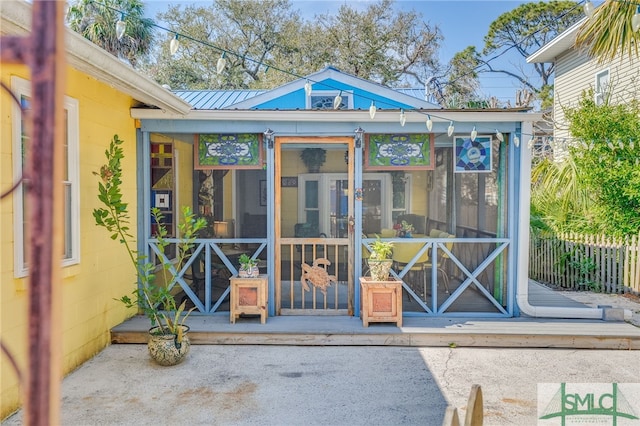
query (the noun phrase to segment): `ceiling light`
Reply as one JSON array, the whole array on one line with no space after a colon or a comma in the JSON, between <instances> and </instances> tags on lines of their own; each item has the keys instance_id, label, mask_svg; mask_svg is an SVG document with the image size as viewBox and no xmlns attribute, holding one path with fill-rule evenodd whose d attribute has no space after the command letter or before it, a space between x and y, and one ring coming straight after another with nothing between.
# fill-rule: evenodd
<instances>
[{"instance_id":1,"label":"ceiling light","mask_svg":"<svg viewBox=\"0 0 640 426\"><path fill-rule=\"evenodd\" d=\"M304 86L304 89L307 96L310 96L312 92L312 86L309 80L307 80Z\"/></svg>"},{"instance_id":2,"label":"ceiling light","mask_svg":"<svg viewBox=\"0 0 640 426\"><path fill-rule=\"evenodd\" d=\"M447 133L450 138L453 134L455 129L453 123L453 121L450 121L450 123L448 127Z\"/></svg>"},{"instance_id":3,"label":"ceiling light","mask_svg":"<svg viewBox=\"0 0 640 426\"><path fill-rule=\"evenodd\" d=\"M404 126L406 121L406 117L403 109L401 109L400 114L400 122L401 126Z\"/></svg>"},{"instance_id":4,"label":"ceiling light","mask_svg":"<svg viewBox=\"0 0 640 426\"><path fill-rule=\"evenodd\" d=\"M472 130L470 136L471 141L475 141L475 140L477 136L477 131L475 125Z\"/></svg>"},{"instance_id":5,"label":"ceiling light","mask_svg":"<svg viewBox=\"0 0 640 426\"><path fill-rule=\"evenodd\" d=\"M515 135L513 140L514 142L515 147L519 147L520 143L520 138L516 135Z\"/></svg>"},{"instance_id":6,"label":"ceiling light","mask_svg":"<svg viewBox=\"0 0 640 426\"><path fill-rule=\"evenodd\" d=\"M431 132L433 125L432 119L431 119L430 115L426 116L428 117L426 123L427 130Z\"/></svg>"},{"instance_id":7,"label":"ceiling light","mask_svg":"<svg viewBox=\"0 0 640 426\"><path fill-rule=\"evenodd\" d=\"M496 128L496 133L495 133L497 138L500 142L504 142L504 137L502 133L498 130Z\"/></svg>"},{"instance_id":8,"label":"ceiling light","mask_svg":"<svg viewBox=\"0 0 640 426\"><path fill-rule=\"evenodd\" d=\"M372 101L370 106L369 109L369 114L371 119L374 119L377 109L375 105L374 101Z\"/></svg>"}]
</instances>

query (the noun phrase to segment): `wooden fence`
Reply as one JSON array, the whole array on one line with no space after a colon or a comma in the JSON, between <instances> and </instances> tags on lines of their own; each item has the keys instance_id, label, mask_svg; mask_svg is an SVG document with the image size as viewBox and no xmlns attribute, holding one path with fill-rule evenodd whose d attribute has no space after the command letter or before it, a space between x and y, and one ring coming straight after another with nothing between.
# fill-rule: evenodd
<instances>
[{"instance_id":1,"label":"wooden fence","mask_svg":"<svg viewBox=\"0 0 640 426\"><path fill-rule=\"evenodd\" d=\"M529 277L537 281L558 286L564 288L600 291L607 293L640 293L640 235L617 238L604 236L582 235L572 233L556 234L538 234L531 232L530 244Z\"/></svg>"}]
</instances>

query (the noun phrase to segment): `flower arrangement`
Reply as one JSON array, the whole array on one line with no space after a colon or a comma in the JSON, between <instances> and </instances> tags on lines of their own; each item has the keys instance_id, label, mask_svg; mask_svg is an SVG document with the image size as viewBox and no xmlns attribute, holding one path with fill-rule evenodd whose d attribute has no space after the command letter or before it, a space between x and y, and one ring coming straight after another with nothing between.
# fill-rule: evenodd
<instances>
[{"instance_id":1,"label":"flower arrangement","mask_svg":"<svg viewBox=\"0 0 640 426\"><path fill-rule=\"evenodd\" d=\"M401 237L411 237L411 235L414 231L415 229L413 225L404 220L400 223L396 223L393 228L396 232L396 236Z\"/></svg>"}]
</instances>

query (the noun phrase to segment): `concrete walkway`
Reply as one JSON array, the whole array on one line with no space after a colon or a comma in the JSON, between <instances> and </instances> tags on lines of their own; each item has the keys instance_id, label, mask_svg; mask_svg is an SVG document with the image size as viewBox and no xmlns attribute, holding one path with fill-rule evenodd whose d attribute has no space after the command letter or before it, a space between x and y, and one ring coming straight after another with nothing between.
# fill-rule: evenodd
<instances>
[{"instance_id":1,"label":"concrete walkway","mask_svg":"<svg viewBox=\"0 0 640 426\"><path fill-rule=\"evenodd\" d=\"M308 346L228 344L222 345L194 345L185 361L176 367L160 367L149 359L146 346L141 344L123 344L110 346L64 379L62 390L62 424L71 426L106 425L393 425L440 425L447 405L459 407L462 418L471 386L478 383L483 387L485 425L536 424L544 404L537 391L538 385L546 383L622 383L626 400L632 403L636 415L640 414L640 358L637 351L617 350L522 348L394 346ZM570 327L597 340L601 333L619 330L628 334L640 334L640 329L626 323L609 323L602 321L571 321L518 318L491 321L436 319L451 337L465 329L489 327L497 331L523 324L533 332L546 329L560 337ZM398 336L416 331L426 334L424 319L410 318L402 329L382 323L366 330L374 336L382 329L394 329ZM611 305L640 313L640 303L601 294ZM249 329L292 327L270 319L264 326L255 321L240 322L234 327ZM574 300L575 294L560 295L573 303L600 304L599 296L583 301ZM23 414L19 412L4 421L1 425L20 425ZM543 299L552 296L545 287L534 296ZM355 326L360 322L355 318L344 318ZM295 321L295 317L279 318L284 321ZM519 341L525 347L530 337ZM309 321L313 319L301 317L297 321Z\"/></svg>"},{"instance_id":2,"label":"concrete walkway","mask_svg":"<svg viewBox=\"0 0 640 426\"><path fill-rule=\"evenodd\" d=\"M472 384L481 384L484 396L485 425L534 425L539 415L537 386L542 383L625 383L624 396L640 414L640 358L637 351L601 350L451 348L255 346L215 345L193 346L187 359L176 367L160 367L150 362L145 345L112 345L67 377L62 384L62 424L69 426L108 425L362 425L440 425L447 405L460 407L462 416ZM18 413L1 424L20 425L22 415Z\"/></svg>"}]
</instances>

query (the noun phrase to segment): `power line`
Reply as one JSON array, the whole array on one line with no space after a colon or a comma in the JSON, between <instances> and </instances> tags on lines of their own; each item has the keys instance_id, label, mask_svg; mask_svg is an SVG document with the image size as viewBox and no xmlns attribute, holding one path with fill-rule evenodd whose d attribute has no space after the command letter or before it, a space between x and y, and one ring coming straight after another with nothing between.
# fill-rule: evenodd
<instances>
[{"instance_id":1,"label":"power line","mask_svg":"<svg viewBox=\"0 0 640 426\"><path fill-rule=\"evenodd\" d=\"M277 71L301 80L304 79L313 83L323 85L323 86L336 91L341 91L340 88L331 86L325 82L312 81L307 77L269 64L264 61L258 61L244 54L241 54L236 52L193 37L188 34L183 33L161 26L150 19L146 19L150 24L150 26L160 29L170 34L174 34L176 38L183 38L221 52L222 55L229 54L243 60L251 62L259 66L263 65L269 69ZM504 55L509 51L544 29L548 26L539 29L506 48L501 52L484 61L466 74L457 77L456 79L443 83L445 85L449 85L454 83L462 78L467 76L481 67L499 58ZM127 17L131 14L94 0L90 2L119 14L123 17ZM407 110L430 117L432 116L444 120L449 120L448 118L428 112L421 111L414 108ZM396 105L365 96L358 95L363 99L396 108ZM559 20L586 0L581 0L575 7L565 12L557 18Z\"/></svg>"}]
</instances>

